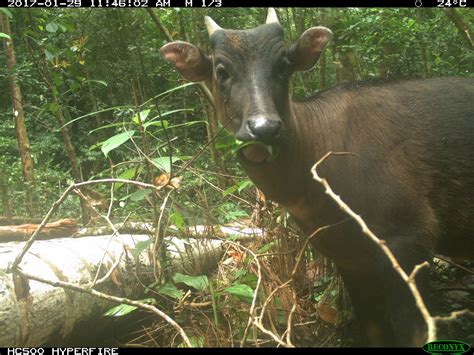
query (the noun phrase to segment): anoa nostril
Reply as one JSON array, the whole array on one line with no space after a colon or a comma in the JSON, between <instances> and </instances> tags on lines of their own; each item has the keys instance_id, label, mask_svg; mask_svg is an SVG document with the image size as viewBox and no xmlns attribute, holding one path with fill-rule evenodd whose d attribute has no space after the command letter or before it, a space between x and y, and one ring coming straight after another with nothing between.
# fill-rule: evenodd
<instances>
[{"instance_id":1,"label":"anoa nostril","mask_svg":"<svg viewBox=\"0 0 474 355\"><path fill-rule=\"evenodd\" d=\"M262 117L260 117L253 119L249 119L247 125L249 132L254 136L256 140L262 141L266 143L270 143L278 137L280 132L281 126L281 121L272 119L266 119Z\"/></svg>"}]
</instances>

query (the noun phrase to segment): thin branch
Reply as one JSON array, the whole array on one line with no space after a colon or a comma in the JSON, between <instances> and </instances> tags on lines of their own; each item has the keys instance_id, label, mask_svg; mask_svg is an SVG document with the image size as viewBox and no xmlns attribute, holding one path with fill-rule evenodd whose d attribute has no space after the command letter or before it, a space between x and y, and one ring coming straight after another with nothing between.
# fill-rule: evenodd
<instances>
[{"instance_id":1,"label":"thin branch","mask_svg":"<svg viewBox=\"0 0 474 355\"><path fill-rule=\"evenodd\" d=\"M51 281L38 276L32 275L24 272L20 269L16 269L19 273L29 279L53 286L89 294L99 298L122 304L134 306L140 309L152 312L162 318L177 330L188 347L192 347L191 342L181 326L165 313L154 306L126 298L112 296L93 289L88 289L75 284L61 281Z\"/></svg>"},{"instance_id":2,"label":"thin branch","mask_svg":"<svg viewBox=\"0 0 474 355\"><path fill-rule=\"evenodd\" d=\"M343 152L328 152L317 162L313 166L311 170L314 180L315 180L324 186L326 194L330 196L339 206L342 210L354 219L362 229L362 232L374 242L380 248L390 261L394 269L408 285L411 292L415 299L417 307L418 307L427 326L428 332L428 337L427 342L434 341L436 338L436 327L433 319L429 313L413 278L420 269L429 264L426 262L416 266L410 276L407 275L401 267L394 255L388 247L385 241L378 238L368 227L363 219L357 214L337 195L334 192L325 178L321 178L317 173L317 169L320 164L331 155L346 155L349 153Z\"/></svg>"}]
</instances>

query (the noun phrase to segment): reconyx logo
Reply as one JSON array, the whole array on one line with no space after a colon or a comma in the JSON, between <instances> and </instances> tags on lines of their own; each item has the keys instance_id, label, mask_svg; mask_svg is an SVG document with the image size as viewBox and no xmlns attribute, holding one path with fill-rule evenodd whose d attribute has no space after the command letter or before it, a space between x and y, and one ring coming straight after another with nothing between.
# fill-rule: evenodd
<instances>
[{"instance_id":1,"label":"reconyx logo","mask_svg":"<svg viewBox=\"0 0 474 355\"><path fill-rule=\"evenodd\" d=\"M469 345L460 341L450 340L440 340L436 341L430 342L426 344L421 348L426 352L432 354L461 354L466 352L470 349Z\"/></svg>"}]
</instances>

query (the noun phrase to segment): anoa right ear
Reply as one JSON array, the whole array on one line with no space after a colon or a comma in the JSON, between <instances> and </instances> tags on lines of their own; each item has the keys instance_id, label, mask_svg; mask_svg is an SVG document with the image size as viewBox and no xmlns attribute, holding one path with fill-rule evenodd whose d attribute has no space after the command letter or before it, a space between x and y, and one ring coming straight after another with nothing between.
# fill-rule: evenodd
<instances>
[{"instance_id":1,"label":"anoa right ear","mask_svg":"<svg viewBox=\"0 0 474 355\"><path fill-rule=\"evenodd\" d=\"M166 44L160 48L160 52L163 58L168 61L188 80L194 82L203 81L211 72L212 67L210 61L207 56L204 55L199 48L189 43L180 41L177 41Z\"/></svg>"}]
</instances>

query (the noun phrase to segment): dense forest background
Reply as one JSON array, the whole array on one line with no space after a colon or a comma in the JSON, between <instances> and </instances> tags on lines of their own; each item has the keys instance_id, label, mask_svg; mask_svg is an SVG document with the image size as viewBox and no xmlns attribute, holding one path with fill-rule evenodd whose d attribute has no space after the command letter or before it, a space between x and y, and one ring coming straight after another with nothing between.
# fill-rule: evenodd
<instances>
[{"instance_id":1,"label":"dense forest background","mask_svg":"<svg viewBox=\"0 0 474 355\"><path fill-rule=\"evenodd\" d=\"M196 9L174 8L165 10L63 9L36 9L2 10L3 34L8 21L16 60L13 72L8 71L6 51L0 57L0 85L5 89L0 92L0 183L2 200L0 215L41 217L69 183L112 176L149 182L157 175L170 170L169 155L172 149L173 171L177 172L199 151L204 150L189 166L196 170L183 170L182 195L191 194L192 198L181 198L182 208L207 208L206 216L222 222L249 214L249 205L228 196L248 193L252 185L245 179L226 177L240 175L232 153L232 139L223 131L214 137L219 130L211 109L197 84L169 92L185 83L159 55L159 48L170 39L189 41L205 49L208 44L203 18L208 13L224 28L246 29L259 25L264 21L266 8ZM316 68L306 73L294 75L293 84L294 96L302 97L316 90L324 90L344 81L377 78L418 78L442 76L471 76L473 62L472 42L467 24L472 23L473 13L468 10L416 9L357 9L285 8L277 10L289 43L310 26L323 25L334 31L334 38ZM115 190L114 200L122 202L114 217L122 217L131 212L139 216L150 217L152 212L143 200L147 193L133 194L137 189L121 186ZM61 207L60 216L79 217L79 199L71 197ZM22 117L14 117L9 79L13 74L21 97L15 99ZM227 192L211 191L205 190L213 185ZM98 187L100 193L108 194L108 186ZM132 140L126 132L132 132Z\"/></svg>"},{"instance_id":2,"label":"dense forest background","mask_svg":"<svg viewBox=\"0 0 474 355\"><path fill-rule=\"evenodd\" d=\"M0 50L0 102L0 216L10 220L14 217L25 217L29 220L41 219L68 186L74 182L113 178L137 181L163 187L159 193L145 186L97 183L68 196L56 211L56 218L72 217L86 225L103 224L97 213L106 215L114 222L127 220L150 221L163 226L160 231L164 234L168 226L184 227L199 224L224 224L236 222L263 226L279 235L292 234L292 223L288 216L266 201L240 170L235 158L236 141L217 123L210 100L202 86L188 83L159 55L159 47L172 40L188 41L207 51L208 37L203 18L208 14L223 28L247 29L264 23L267 9L261 8L193 9L14 9L0 8L0 41L4 42ZM473 43L469 26L473 22L474 13L467 9L282 8L277 10L289 44L306 29L320 25L331 29L335 35L314 69L295 75L292 80L292 92L295 97L304 97L317 90L325 90L347 81L381 79L391 80L448 76L471 76L474 62ZM251 273L240 271L241 284L255 284L255 278L248 278ZM258 247L264 254L274 246L270 243ZM290 250L286 241L280 243L281 249ZM216 345L230 345L221 339ZM235 304L230 304L229 312L235 311Z\"/></svg>"}]
</instances>

